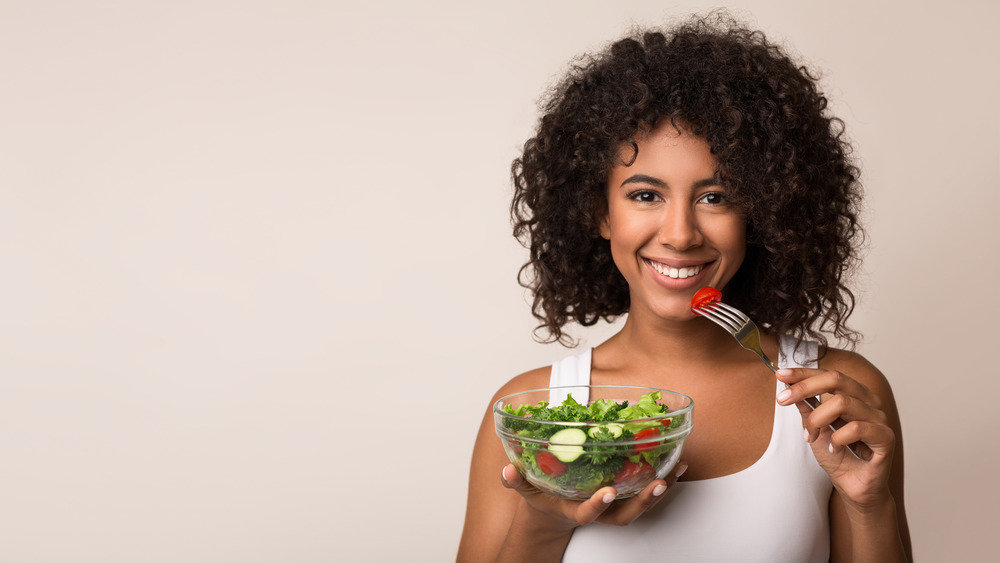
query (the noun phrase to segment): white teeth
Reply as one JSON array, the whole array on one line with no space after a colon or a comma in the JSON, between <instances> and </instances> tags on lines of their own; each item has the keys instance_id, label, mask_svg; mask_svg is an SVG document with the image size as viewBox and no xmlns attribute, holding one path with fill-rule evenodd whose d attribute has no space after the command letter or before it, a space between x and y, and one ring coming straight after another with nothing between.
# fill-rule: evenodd
<instances>
[{"instance_id":1,"label":"white teeth","mask_svg":"<svg viewBox=\"0 0 1000 563\"><path fill-rule=\"evenodd\" d=\"M656 262L650 261L655 270L661 274L674 279L683 279L697 275L702 270L703 266L697 266L677 268L666 266Z\"/></svg>"}]
</instances>

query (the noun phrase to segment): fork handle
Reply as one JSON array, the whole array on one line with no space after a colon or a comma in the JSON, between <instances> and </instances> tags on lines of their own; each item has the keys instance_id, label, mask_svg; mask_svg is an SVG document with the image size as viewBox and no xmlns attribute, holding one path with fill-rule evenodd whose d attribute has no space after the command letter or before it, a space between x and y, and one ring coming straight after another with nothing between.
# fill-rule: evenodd
<instances>
[{"instance_id":1,"label":"fork handle","mask_svg":"<svg viewBox=\"0 0 1000 563\"><path fill-rule=\"evenodd\" d=\"M821 402L819 397L812 396L814 397L808 397L803 400L809 407L812 411L820 406ZM846 425L846 421L841 418L838 418L827 426L833 431L838 430ZM770 359L765 356L761 356L761 358L774 373L779 369ZM856 458L864 460L859 454L854 443L847 447ZM787 383L786 388L790 386Z\"/></svg>"}]
</instances>

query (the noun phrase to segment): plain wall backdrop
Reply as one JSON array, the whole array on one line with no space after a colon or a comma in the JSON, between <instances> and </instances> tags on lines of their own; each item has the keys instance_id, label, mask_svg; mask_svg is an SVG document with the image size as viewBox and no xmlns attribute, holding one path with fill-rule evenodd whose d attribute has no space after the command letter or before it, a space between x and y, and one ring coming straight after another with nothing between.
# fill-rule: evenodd
<instances>
[{"instance_id":1,"label":"plain wall backdrop","mask_svg":"<svg viewBox=\"0 0 1000 563\"><path fill-rule=\"evenodd\" d=\"M444 561L453 559L463 519L469 456L479 421L495 388L515 374L559 359L571 351L533 342L527 297L514 278L526 254L509 233L509 165L535 125L537 100L577 53L599 48L634 24L654 25L716 5L710 2L458 1L343 3L295 0L187 0L168 2L0 0L0 560L7 562L197 562ZM867 336L859 349L890 377L903 415L910 524L919 561L991 561L998 497L994 470L1000 463L994 424L1000 379L993 357L1000 310L991 289L1000 271L1000 73L996 2L754 1L736 3L733 10L821 72L823 87L855 143L868 194L865 222L870 240L853 324ZM613 326L571 331L592 346L608 335Z\"/></svg>"}]
</instances>

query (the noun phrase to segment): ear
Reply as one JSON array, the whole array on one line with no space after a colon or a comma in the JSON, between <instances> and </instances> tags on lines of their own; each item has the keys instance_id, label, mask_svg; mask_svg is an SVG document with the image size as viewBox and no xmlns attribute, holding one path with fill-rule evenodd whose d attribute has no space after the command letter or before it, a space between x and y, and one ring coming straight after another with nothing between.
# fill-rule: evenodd
<instances>
[{"instance_id":1,"label":"ear","mask_svg":"<svg viewBox=\"0 0 1000 563\"><path fill-rule=\"evenodd\" d=\"M599 230L601 237L605 239L610 241L611 230L610 225L610 220L609 213L605 211L599 223Z\"/></svg>"}]
</instances>

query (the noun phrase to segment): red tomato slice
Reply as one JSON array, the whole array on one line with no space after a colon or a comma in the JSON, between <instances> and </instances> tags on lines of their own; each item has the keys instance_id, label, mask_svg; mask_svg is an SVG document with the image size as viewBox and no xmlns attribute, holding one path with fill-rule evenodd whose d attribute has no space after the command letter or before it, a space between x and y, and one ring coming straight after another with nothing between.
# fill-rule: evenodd
<instances>
[{"instance_id":1,"label":"red tomato slice","mask_svg":"<svg viewBox=\"0 0 1000 563\"><path fill-rule=\"evenodd\" d=\"M694 309L698 307L704 306L721 299L721 292L715 288L710 286L706 286L698 290L694 295L691 302L691 308Z\"/></svg>"},{"instance_id":2,"label":"red tomato slice","mask_svg":"<svg viewBox=\"0 0 1000 563\"><path fill-rule=\"evenodd\" d=\"M659 428L648 428L635 433L634 438L636 441L652 438L660 434ZM660 445L656 442L647 442L649 443L636 444L634 448L636 452L653 449Z\"/></svg>"},{"instance_id":3,"label":"red tomato slice","mask_svg":"<svg viewBox=\"0 0 1000 563\"><path fill-rule=\"evenodd\" d=\"M622 467L614 476L614 483L616 486L623 485L631 485L633 482L638 483L650 480L653 476L654 471L651 465L647 462L643 460L637 463L629 460L625 460Z\"/></svg>"},{"instance_id":4,"label":"red tomato slice","mask_svg":"<svg viewBox=\"0 0 1000 563\"><path fill-rule=\"evenodd\" d=\"M524 449L521 445L521 441L514 439L509 439L508 442L510 444L511 448L515 453L519 455L523 453Z\"/></svg>"},{"instance_id":5,"label":"red tomato slice","mask_svg":"<svg viewBox=\"0 0 1000 563\"><path fill-rule=\"evenodd\" d=\"M565 473L568 469L567 465L560 461L552 454L546 451L541 451L536 454L536 462L541 470L546 474L552 476L559 476Z\"/></svg>"}]
</instances>

